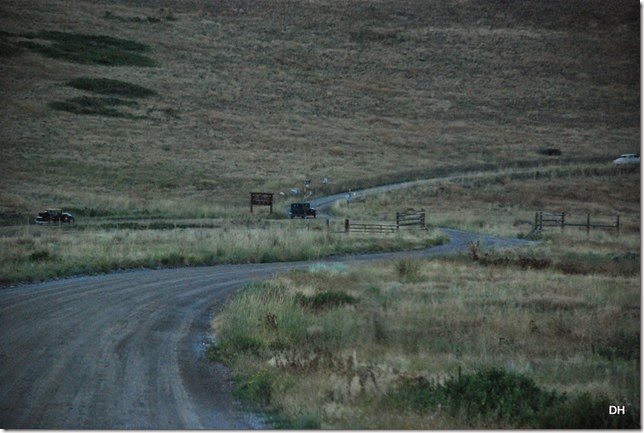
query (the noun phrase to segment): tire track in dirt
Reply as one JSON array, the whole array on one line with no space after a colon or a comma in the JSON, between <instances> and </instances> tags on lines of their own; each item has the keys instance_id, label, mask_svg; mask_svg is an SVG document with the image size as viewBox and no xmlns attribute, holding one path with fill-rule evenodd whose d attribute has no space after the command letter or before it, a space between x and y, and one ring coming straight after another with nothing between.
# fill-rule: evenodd
<instances>
[{"instance_id":1,"label":"tire track in dirt","mask_svg":"<svg viewBox=\"0 0 644 433\"><path fill-rule=\"evenodd\" d=\"M127 271L103 275L79 277L3 289L0 293L0 428L94 429L241 429L268 427L261 418L245 410L232 396L232 386L228 372L223 366L205 361L203 350L207 340L210 319L235 291L248 282L290 269L309 267L313 262L225 265L204 267ZM481 239L483 246L512 246L529 242L516 239L506 239L451 229L442 229L451 237L450 243L422 250L328 258L319 262L383 260L414 256L429 256L464 251L470 243Z\"/></svg>"}]
</instances>

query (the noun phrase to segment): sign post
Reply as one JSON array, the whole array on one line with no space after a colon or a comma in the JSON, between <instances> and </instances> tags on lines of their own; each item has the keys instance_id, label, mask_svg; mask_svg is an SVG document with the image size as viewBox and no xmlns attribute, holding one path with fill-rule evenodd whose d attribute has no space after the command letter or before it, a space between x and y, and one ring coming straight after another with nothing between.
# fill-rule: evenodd
<instances>
[{"instance_id":1,"label":"sign post","mask_svg":"<svg viewBox=\"0 0 644 433\"><path fill-rule=\"evenodd\" d=\"M270 206L270 213L272 214L273 197L273 193L251 192L250 203L250 208L251 214L253 211L253 205L259 205Z\"/></svg>"}]
</instances>

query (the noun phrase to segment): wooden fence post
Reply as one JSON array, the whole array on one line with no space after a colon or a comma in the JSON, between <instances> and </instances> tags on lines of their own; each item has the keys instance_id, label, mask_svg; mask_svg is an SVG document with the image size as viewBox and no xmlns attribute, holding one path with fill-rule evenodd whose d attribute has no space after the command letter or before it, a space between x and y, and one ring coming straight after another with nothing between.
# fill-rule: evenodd
<instances>
[{"instance_id":1,"label":"wooden fence post","mask_svg":"<svg viewBox=\"0 0 644 433\"><path fill-rule=\"evenodd\" d=\"M590 213L588 213L587 216L587 223L586 227L587 235L588 237L590 230Z\"/></svg>"},{"instance_id":2,"label":"wooden fence post","mask_svg":"<svg viewBox=\"0 0 644 433\"><path fill-rule=\"evenodd\" d=\"M616 225L617 235L621 234L620 233L620 217L618 214L616 217Z\"/></svg>"},{"instance_id":3,"label":"wooden fence post","mask_svg":"<svg viewBox=\"0 0 644 433\"><path fill-rule=\"evenodd\" d=\"M345 233L347 233L348 234L350 230L350 223L348 218L346 218L344 223Z\"/></svg>"},{"instance_id":4,"label":"wooden fence post","mask_svg":"<svg viewBox=\"0 0 644 433\"><path fill-rule=\"evenodd\" d=\"M565 223L565 212L562 212L561 215L561 229L562 233L564 231Z\"/></svg>"}]
</instances>

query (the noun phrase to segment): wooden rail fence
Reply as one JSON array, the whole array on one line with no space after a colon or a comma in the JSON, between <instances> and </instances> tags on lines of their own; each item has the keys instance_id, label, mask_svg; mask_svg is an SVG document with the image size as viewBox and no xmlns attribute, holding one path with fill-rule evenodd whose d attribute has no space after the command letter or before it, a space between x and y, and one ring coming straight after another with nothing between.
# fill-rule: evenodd
<instances>
[{"instance_id":1,"label":"wooden rail fence","mask_svg":"<svg viewBox=\"0 0 644 433\"><path fill-rule=\"evenodd\" d=\"M426 229L425 220L425 212L423 209L417 210L409 209L404 212L396 212L396 225L400 230L400 227L406 228L409 227L417 227L422 229Z\"/></svg>"},{"instance_id":2,"label":"wooden rail fence","mask_svg":"<svg viewBox=\"0 0 644 433\"><path fill-rule=\"evenodd\" d=\"M535 213L535 222L532 234L540 233L544 228L555 227L559 227L563 233L566 226L585 228L588 235L591 228L596 228L615 229L618 235L620 230L620 216L616 215L614 223L597 222L591 223L591 216L588 212L585 222L571 222L566 219L568 215L564 212L551 212L539 211Z\"/></svg>"},{"instance_id":3,"label":"wooden rail fence","mask_svg":"<svg viewBox=\"0 0 644 433\"><path fill-rule=\"evenodd\" d=\"M348 219L345 219L344 232L349 233L352 231L357 232L380 233L394 233L402 229L413 228L417 228L427 230L425 223L425 213L422 209L418 211L411 209L404 212L396 212L396 224L376 223L360 223L352 222Z\"/></svg>"},{"instance_id":4,"label":"wooden rail fence","mask_svg":"<svg viewBox=\"0 0 644 433\"><path fill-rule=\"evenodd\" d=\"M355 232L372 233L395 233L398 229L397 225L391 224L367 223L352 223L349 219L345 219L345 233Z\"/></svg>"}]
</instances>

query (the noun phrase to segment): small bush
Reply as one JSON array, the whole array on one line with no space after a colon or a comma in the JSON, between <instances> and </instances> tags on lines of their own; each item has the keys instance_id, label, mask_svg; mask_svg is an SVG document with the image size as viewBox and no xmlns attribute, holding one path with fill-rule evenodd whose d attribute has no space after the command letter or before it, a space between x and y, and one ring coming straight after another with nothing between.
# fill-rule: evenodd
<instances>
[{"instance_id":1,"label":"small bush","mask_svg":"<svg viewBox=\"0 0 644 433\"><path fill-rule=\"evenodd\" d=\"M504 421L522 426L535 425L538 421L537 414L559 402L564 398L554 393L543 391L530 379L522 375L511 373L498 369L490 369L448 380L443 384L433 383L422 377L404 380L396 390L388 395L390 402L396 407L409 409L419 412L424 412L439 405L443 406L450 415L472 419L481 418L498 421Z\"/></svg>"},{"instance_id":2,"label":"small bush","mask_svg":"<svg viewBox=\"0 0 644 433\"><path fill-rule=\"evenodd\" d=\"M187 258L180 253L176 252L170 252L160 257L158 260L159 263L164 266L182 266L187 264Z\"/></svg>"},{"instance_id":3,"label":"small bush","mask_svg":"<svg viewBox=\"0 0 644 433\"><path fill-rule=\"evenodd\" d=\"M39 250L34 252L29 255L29 260L33 262L44 261L51 260L53 257L49 251L45 250Z\"/></svg>"},{"instance_id":4,"label":"small bush","mask_svg":"<svg viewBox=\"0 0 644 433\"><path fill-rule=\"evenodd\" d=\"M296 297L296 301L301 305L316 311L337 307L347 304L354 304L358 302L358 299L350 295L340 291L326 291L310 296L306 296L299 293Z\"/></svg>"},{"instance_id":5,"label":"small bush","mask_svg":"<svg viewBox=\"0 0 644 433\"><path fill-rule=\"evenodd\" d=\"M208 361L215 362L220 361L223 359L223 355L218 345L214 344L211 344L206 347L205 353L205 357Z\"/></svg>"},{"instance_id":6,"label":"small bush","mask_svg":"<svg viewBox=\"0 0 644 433\"><path fill-rule=\"evenodd\" d=\"M239 352L250 353L255 355L259 355L259 354L264 347L264 343L260 340L255 337L246 335L236 335L226 340L226 351Z\"/></svg>"},{"instance_id":7,"label":"small bush","mask_svg":"<svg viewBox=\"0 0 644 433\"><path fill-rule=\"evenodd\" d=\"M292 419L288 419L280 417L276 417L273 423L275 428L280 429L296 430L313 429L321 429L321 421L318 415L308 415L302 415L296 418Z\"/></svg>"},{"instance_id":8,"label":"small bush","mask_svg":"<svg viewBox=\"0 0 644 433\"><path fill-rule=\"evenodd\" d=\"M117 95L131 97L145 97L157 94L154 91L141 86L117 80L102 78L97 78L81 77L68 82L67 85L74 88L101 94L112 95Z\"/></svg>"},{"instance_id":9,"label":"small bush","mask_svg":"<svg viewBox=\"0 0 644 433\"><path fill-rule=\"evenodd\" d=\"M399 277L402 281L407 282L414 282L422 280L421 273L421 265L419 260L415 259L407 258L398 260L395 264L395 267Z\"/></svg>"},{"instance_id":10,"label":"small bush","mask_svg":"<svg viewBox=\"0 0 644 433\"><path fill-rule=\"evenodd\" d=\"M596 350L597 354L610 360L622 359L623 360L640 360L640 332L632 333L619 332L606 344L600 345Z\"/></svg>"},{"instance_id":11,"label":"small bush","mask_svg":"<svg viewBox=\"0 0 644 433\"><path fill-rule=\"evenodd\" d=\"M543 148L539 149L538 153L543 155L550 156L561 156L562 154L561 150L557 148L547 147L548 148Z\"/></svg>"},{"instance_id":12,"label":"small bush","mask_svg":"<svg viewBox=\"0 0 644 433\"><path fill-rule=\"evenodd\" d=\"M238 384L235 394L237 397L257 404L266 405L270 404L272 396L274 375L267 371L259 371L247 379Z\"/></svg>"}]
</instances>

